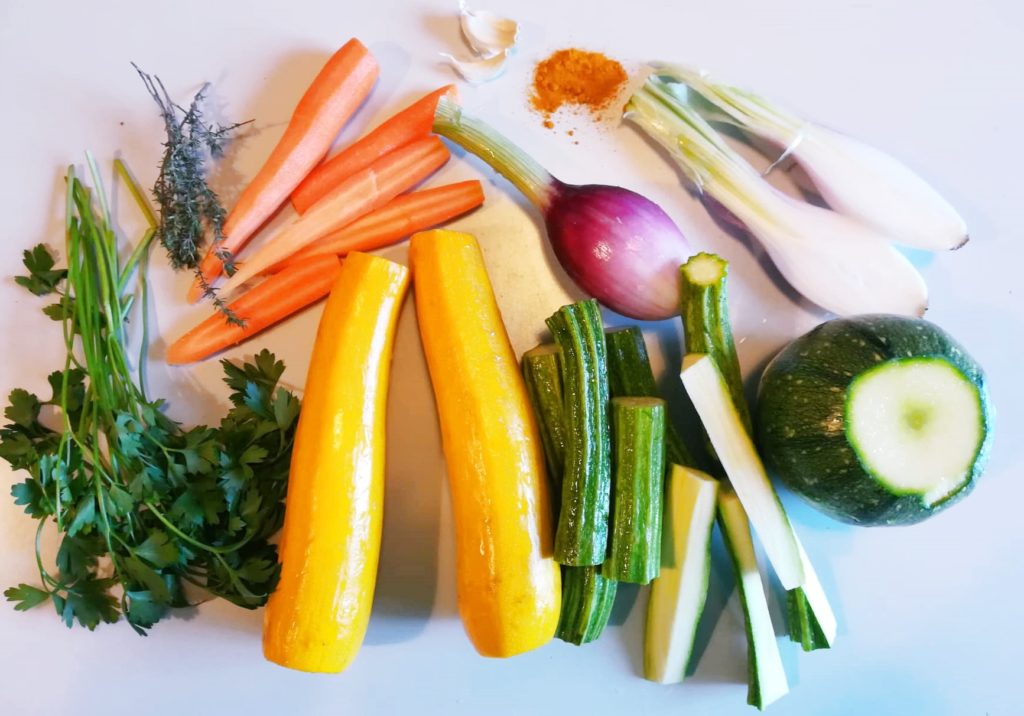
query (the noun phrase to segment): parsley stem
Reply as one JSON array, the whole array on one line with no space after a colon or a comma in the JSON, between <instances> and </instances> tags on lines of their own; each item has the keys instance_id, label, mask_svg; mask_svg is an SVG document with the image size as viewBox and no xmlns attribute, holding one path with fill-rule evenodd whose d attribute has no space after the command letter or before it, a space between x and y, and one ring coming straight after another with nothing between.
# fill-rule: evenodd
<instances>
[{"instance_id":1,"label":"parsley stem","mask_svg":"<svg viewBox=\"0 0 1024 716\"><path fill-rule=\"evenodd\" d=\"M217 547L204 543L193 538L183 532L176 526L151 502L145 502L146 505L159 521L180 539L197 548L215 555L225 568L233 572L228 564L222 559L221 555L235 551L250 540L252 536L248 536L238 542L222 547Z\"/></svg>"},{"instance_id":2,"label":"parsley stem","mask_svg":"<svg viewBox=\"0 0 1024 716\"><path fill-rule=\"evenodd\" d=\"M35 552L36 560L41 579L44 585L48 587L47 591L51 593L60 586L60 582L52 577L47 571L44 566L41 555L41 547L40 542L42 532L46 524L46 520L40 520L36 531L35 540Z\"/></svg>"}]
</instances>

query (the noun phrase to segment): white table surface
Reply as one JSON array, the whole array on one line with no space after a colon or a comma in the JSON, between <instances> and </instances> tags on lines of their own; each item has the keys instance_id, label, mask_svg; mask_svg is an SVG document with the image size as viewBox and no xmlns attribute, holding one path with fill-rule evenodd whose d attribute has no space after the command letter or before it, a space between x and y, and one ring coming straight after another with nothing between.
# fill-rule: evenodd
<instances>
[{"instance_id":1,"label":"white table surface","mask_svg":"<svg viewBox=\"0 0 1024 716\"><path fill-rule=\"evenodd\" d=\"M464 92L465 104L535 154L564 180L627 184L663 204L696 246L720 252L732 261L732 308L744 371L756 374L770 353L824 317L787 297L760 265L760 251L720 232L682 188L672 167L630 128L595 130L580 122L576 140L545 129L523 105L531 65L553 49L575 45L605 51L631 64L661 58L701 64L897 154L929 178L966 215L973 241L958 253L915 256L932 290L930 317L964 343L988 370L998 412L998 434L990 468L971 497L928 523L901 529L859 529L837 524L784 494L784 500L839 614L840 632L834 650L807 654L780 640L792 693L771 708L773 714L1020 714L1018 653L1024 630L1020 607L1023 403L1022 217L1024 12L1015 2L761 1L566 3L537 0L492 0L490 7L514 14L523 24L521 47L503 80ZM401 319L391 386L385 531L376 602L366 642L353 667L339 676L294 673L263 661L260 648L261 614L214 602L161 623L143 640L124 625L67 630L48 607L22 615L0 603L0 714L371 714L747 713L743 625L728 570L715 565L708 611L715 625L695 675L682 686L660 687L639 678L645 593L623 588L612 626L598 643L581 649L558 642L508 661L478 658L465 637L456 612L451 519L434 411L410 301ZM352 35L361 38L381 61L381 84L343 135L350 139L420 94L452 78L435 53L460 47L452 2L125 2L1 2L0 7L0 217L0 273L16 274L22 249L41 241L61 246L60 176L88 147L104 162L120 152L147 185L154 178L163 130L129 60L162 77L173 95L183 102L203 79L213 81L213 105L226 119L256 119L255 131L233 146L215 181L229 203L276 142L292 106L327 55ZM487 207L456 225L479 234L511 335L518 351L534 343L546 315L574 293L544 247L535 213L477 160L457 155L432 182L484 178ZM203 314L179 301L189 281L155 256L151 381L181 421L215 420L227 404L216 361L183 370L162 364L164 345ZM60 359L61 340L34 300L6 278L0 282L0 335L6 336L0 394L18 386L40 390ZM31 547L34 524L5 495L12 478L5 462L0 477L0 586L36 579ZM319 307L227 355L241 358L267 345L287 361L286 381L301 387ZM679 360L679 325L646 326L659 368ZM676 403L682 391L668 370L663 383ZM404 245L385 252L404 261Z\"/></svg>"}]
</instances>

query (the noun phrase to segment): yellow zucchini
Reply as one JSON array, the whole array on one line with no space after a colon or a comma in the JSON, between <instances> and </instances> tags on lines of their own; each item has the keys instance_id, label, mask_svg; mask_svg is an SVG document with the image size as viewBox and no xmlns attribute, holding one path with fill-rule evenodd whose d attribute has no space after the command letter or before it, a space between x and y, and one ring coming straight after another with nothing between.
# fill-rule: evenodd
<instances>
[{"instance_id":1,"label":"yellow zucchini","mask_svg":"<svg viewBox=\"0 0 1024 716\"><path fill-rule=\"evenodd\" d=\"M346 258L321 318L313 351L293 450L281 547L282 576L266 607L263 646L266 659L293 669L316 672L340 672L352 661L361 645L370 616L381 540L385 444L385 409L395 326L410 280L406 267L372 255L352 253Z\"/></svg>"},{"instance_id":2,"label":"yellow zucchini","mask_svg":"<svg viewBox=\"0 0 1024 716\"><path fill-rule=\"evenodd\" d=\"M456 558L459 610L467 633L479 654L505 658L538 647L552 639L558 622L561 596L560 571L554 560L550 499L539 432L529 401L526 387L506 332L476 239L468 234L439 230L413 235L410 250L419 327L435 395L447 465L456 533Z\"/></svg>"}]
</instances>

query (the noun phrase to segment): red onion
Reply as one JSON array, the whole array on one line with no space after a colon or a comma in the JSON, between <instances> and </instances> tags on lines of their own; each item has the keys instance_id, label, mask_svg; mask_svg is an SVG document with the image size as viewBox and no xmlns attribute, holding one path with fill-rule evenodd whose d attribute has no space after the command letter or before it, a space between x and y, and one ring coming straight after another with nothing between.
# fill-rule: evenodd
<instances>
[{"instance_id":1,"label":"red onion","mask_svg":"<svg viewBox=\"0 0 1024 716\"><path fill-rule=\"evenodd\" d=\"M510 181L541 211L554 253L565 270L581 289L612 310L635 319L658 320L678 314L679 268L691 254L687 241L669 216L654 202L628 189L605 185L571 185L559 181L536 162L483 122L464 115L460 106L447 97L439 103L433 129L481 158Z\"/></svg>"}]
</instances>

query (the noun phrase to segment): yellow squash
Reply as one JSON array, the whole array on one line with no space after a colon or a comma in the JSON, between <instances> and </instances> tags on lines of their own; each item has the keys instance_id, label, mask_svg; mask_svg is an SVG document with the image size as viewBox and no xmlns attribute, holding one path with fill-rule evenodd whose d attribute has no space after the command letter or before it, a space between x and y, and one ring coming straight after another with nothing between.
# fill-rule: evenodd
<instances>
[{"instance_id":1,"label":"yellow squash","mask_svg":"<svg viewBox=\"0 0 1024 716\"><path fill-rule=\"evenodd\" d=\"M326 305L314 345L292 457L281 548L282 577L266 608L263 645L266 659L290 668L316 672L340 672L352 661L361 646L371 611L381 539L385 443L385 410L392 349L398 315L408 287L408 270L399 264L367 254L353 253L346 258Z\"/></svg>"},{"instance_id":2,"label":"yellow squash","mask_svg":"<svg viewBox=\"0 0 1024 716\"><path fill-rule=\"evenodd\" d=\"M413 272L418 323L436 399L448 472L455 524L459 612L471 641L482 656L505 657L531 650L551 640L556 629L560 606L560 571L552 556L551 508L538 429L528 401L528 395L497 306L478 244L472 235L440 230L413 235L409 257Z\"/></svg>"}]
</instances>

